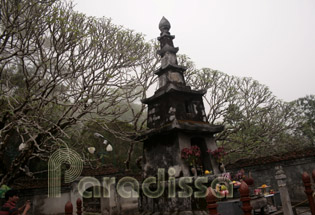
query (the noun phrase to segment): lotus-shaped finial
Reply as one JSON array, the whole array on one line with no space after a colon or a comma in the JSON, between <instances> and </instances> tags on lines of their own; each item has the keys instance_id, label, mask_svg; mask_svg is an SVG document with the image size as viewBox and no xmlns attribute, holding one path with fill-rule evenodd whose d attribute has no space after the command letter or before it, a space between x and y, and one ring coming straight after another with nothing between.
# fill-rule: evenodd
<instances>
[{"instance_id":1,"label":"lotus-shaped finial","mask_svg":"<svg viewBox=\"0 0 315 215\"><path fill-rule=\"evenodd\" d=\"M159 28L162 33L168 33L171 27L170 22L163 16L159 24Z\"/></svg>"}]
</instances>

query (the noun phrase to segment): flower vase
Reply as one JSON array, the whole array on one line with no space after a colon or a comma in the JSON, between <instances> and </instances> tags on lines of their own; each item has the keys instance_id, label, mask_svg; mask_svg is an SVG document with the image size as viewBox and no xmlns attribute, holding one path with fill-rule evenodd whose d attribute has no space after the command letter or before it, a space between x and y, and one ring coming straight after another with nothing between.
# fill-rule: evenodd
<instances>
[{"instance_id":1,"label":"flower vase","mask_svg":"<svg viewBox=\"0 0 315 215\"><path fill-rule=\"evenodd\" d=\"M217 163L219 163L218 166L218 167L222 174L223 173L225 172L225 167L223 163L219 162Z\"/></svg>"},{"instance_id":2,"label":"flower vase","mask_svg":"<svg viewBox=\"0 0 315 215\"><path fill-rule=\"evenodd\" d=\"M197 177L197 170L195 166L190 166L190 172L192 176Z\"/></svg>"}]
</instances>

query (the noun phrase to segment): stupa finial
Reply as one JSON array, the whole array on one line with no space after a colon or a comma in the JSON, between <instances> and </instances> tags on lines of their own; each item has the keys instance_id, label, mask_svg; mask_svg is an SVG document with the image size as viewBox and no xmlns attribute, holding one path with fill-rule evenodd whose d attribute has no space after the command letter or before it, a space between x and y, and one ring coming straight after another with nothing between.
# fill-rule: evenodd
<instances>
[{"instance_id":1,"label":"stupa finial","mask_svg":"<svg viewBox=\"0 0 315 215\"><path fill-rule=\"evenodd\" d=\"M170 22L163 16L159 24L159 28L161 32L161 36L166 35L164 34L170 35L169 31L171 27Z\"/></svg>"}]
</instances>

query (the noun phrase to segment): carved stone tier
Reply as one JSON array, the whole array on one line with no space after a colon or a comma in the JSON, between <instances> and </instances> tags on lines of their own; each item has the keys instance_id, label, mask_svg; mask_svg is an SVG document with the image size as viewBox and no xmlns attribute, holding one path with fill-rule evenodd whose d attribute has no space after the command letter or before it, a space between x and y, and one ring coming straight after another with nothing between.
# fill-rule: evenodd
<instances>
[{"instance_id":1,"label":"carved stone tier","mask_svg":"<svg viewBox=\"0 0 315 215\"><path fill-rule=\"evenodd\" d=\"M170 23L163 17L159 25L161 32L159 39L160 45L160 49L158 53L161 57L161 66L155 73L159 79L159 88L152 97L142 100L143 103L148 105L148 115L147 122L148 132L143 135L143 157L142 161L143 173L143 178L156 177L160 168L166 171L173 170L175 175L171 176L179 180L184 177L200 176L204 174L205 170L211 171L215 174L221 173L217 160L212 157L208 151L217 149L216 143L213 135L223 130L223 126L211 125L207 119L203 102L203 95L207 92L204 90L192 90L190 86L187 86L184 77L185 67L178 65L176 54L178 50L173 43L174 36L170 34ZM157 198L149 198L142 194L139 201L140 209L144 214L207 214L205 198L196 200L193 197L185 198L161 196ZM200 150L200 159L196 160L193 165L181 157L182 151L193 147L198 146ZM193 184L191 188L196 189ZM164 181L169 181L166 177Z\"/></svg>"}]
</instances>

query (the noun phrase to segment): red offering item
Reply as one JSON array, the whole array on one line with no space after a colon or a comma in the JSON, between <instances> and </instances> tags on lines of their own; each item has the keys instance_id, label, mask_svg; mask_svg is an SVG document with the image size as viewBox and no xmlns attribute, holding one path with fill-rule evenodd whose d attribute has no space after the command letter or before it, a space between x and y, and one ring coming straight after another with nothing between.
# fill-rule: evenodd
<instances>
[{"instance_id":1,"label":"red offering item","mask_svg":"<svg viewBox=\"0 0 315 215\"><path fill-rule=\"evenodd\" d=\"M254 192L255 196L256 195L262 194L260 193L262 192L261 189L255 189Z\"/></svg>"}]
</instances>

